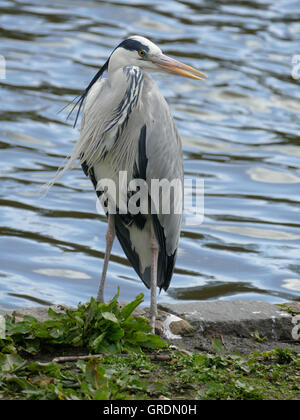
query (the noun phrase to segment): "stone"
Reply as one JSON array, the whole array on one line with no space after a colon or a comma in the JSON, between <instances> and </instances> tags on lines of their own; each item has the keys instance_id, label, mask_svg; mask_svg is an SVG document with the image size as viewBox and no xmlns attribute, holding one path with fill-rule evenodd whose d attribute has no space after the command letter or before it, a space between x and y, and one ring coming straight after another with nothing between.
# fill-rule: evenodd
<instances>
[{"instance_id":1,"label":"stone","mask_svg":"<svg viewBox=\"0 0 300 420\"><path fill-rule=\"evenodd\" d=\"M17 321L22 321L25 315L26 316L31 316L39 320L39 322L43 322L51 319L52 318L48 315L48 311L50 307L52 309L57 313L61 313L66 311L67 310L72 310L76 309L74 307L62 304L54 304L56 305L46 306L39 306L23 308L18 308L8 312L11 313L9 314L14 313Z\"/></svg>"},{"instance_id":2,"label":"stone","mask_svg":"<svg viewBox=\"0 0 300 420\"><path fill-rule=\"evenodd\" d=\"M173 334L178 335L184 336L193 334L195 331L195 327L193 326L187 321L183 319L179 320L170 322L170 326L169 324L170 329Z\"/></svg>"},{"instance_id":3,"label":"stone","mask_svg":"<svg viewBox=\"0 0 300 420\"><path fill-rule=\"evenodd\" d=\"M204 334L210 330L223 335L233 335L239 337L250 337L253 333L258 332L260 336L269 338L273 340L292 340L291 334L293 326L292 321L292 316L288 313L283 311L276 305L261 301L236 300L234 301L201 301L175 304L163 303L159 304L160 309L173 314L184 319L194 326L196 329Z\"/></svg>"}]
</instances>

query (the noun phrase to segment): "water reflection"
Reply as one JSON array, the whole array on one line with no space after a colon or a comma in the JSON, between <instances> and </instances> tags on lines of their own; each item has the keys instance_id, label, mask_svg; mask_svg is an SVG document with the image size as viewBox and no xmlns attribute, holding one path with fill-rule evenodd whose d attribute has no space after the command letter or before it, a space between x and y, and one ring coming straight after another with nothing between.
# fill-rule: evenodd
<instances>
[{"instance_id":1,"label":"water reflection","mask_svg":"<svg viewBox=\"0 0 300 420\"><path fill-rule=\"evenodd\" d=\"M205 181L205 217L203 225L183 228L177 265L171 287L167 294L162 292L161 300L254 298L271 301L300 300L299 283L300 279L299 250L300 241L299 200L300 161L299 142L300 81L292 77L292 56L300 53L300 8L298 2L290 0L231 1L148 1L44 0L42 4L36 0L4 0L0 6L1 55L6 59L6 80L0 79L1 110L0 115L0 234L0 304L15 306L63 302L71 305L85 300L96 293L104 252L105 218L98 215L92 187L79 168L65 175L46 198L36 195L41 185L51 179L74 145L78 133L59 111L81 91L118 42L128 35L139 34L149 37L169 55L179 58L210 75L205 84L170 76L154 75L170 105L183 139L186 176L196 176ZM114 247L108 278L107 297L113 296L120 284L122 300L129 300L142 290L148 303L149 293L138 280L117 243Z\"/></svg>"}]
</instances>

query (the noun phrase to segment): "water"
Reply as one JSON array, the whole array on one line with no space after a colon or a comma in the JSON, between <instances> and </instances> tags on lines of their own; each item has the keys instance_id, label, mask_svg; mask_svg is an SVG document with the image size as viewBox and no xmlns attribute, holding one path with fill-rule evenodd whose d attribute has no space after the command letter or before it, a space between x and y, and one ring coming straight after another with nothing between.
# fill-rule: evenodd
<instances>
[{"instance_id":1,"label":"water","mask_svg":"<svg viewBox=\"0 0 300 420\"><path fill-rule=\"evenodd\" d=\"M59 110L81 92L116 45L128 35L139 34L148 37L158 44L166 54L179 58L209 75L206 83L159 74L154 76L170 105L183 140L186 176L205 180L205 217L202 225L183 228L175 273L169 291L161 294L160 300L174 302L199 299L257 299L275 302L300 299L300 220L299 215L300 193L300 150L299 146L300 72L295 55L300 54L300 3L292 0L230 1L170 1L122 0L116 1L0 0L0 54L6 59L6 78L0 78L1 109L0 114L0 304L13 307L62 302L68 304L83 302L96 293L104 256L106 223L104 217L97 215L95 197L91 184L79 168L65 175L44 199L36 195L41 185L52 178L74 145L78 132ZM109 269L105 298L113 296L120 284L120 299L131 300L142 290L145 294L145 303L149 303L149 293L139 280L116 241Z\"/></svg>"}]
</instances>

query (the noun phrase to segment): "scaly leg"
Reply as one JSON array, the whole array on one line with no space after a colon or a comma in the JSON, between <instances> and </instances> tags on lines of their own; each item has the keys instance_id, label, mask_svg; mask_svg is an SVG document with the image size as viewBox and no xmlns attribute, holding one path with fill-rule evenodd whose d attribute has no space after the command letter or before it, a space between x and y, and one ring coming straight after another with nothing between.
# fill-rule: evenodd
<instances>
[{"instance_id":1,"label":"scaly leg","mask_svg":"<svg viewBox=\"0 0 300 420\"><path fill-rule=\"evenodd\" d=\"M151 223L151 228L150 247L152 255L151 272L151 293L150 316L150 324L152 328L152 332L155 333L155 324L157 313L157 271L158 257L159 247L154 230L153 223Z\"/></svg>"},{"instance_id":2,"label":"scaly leg","mask_svg":"<svg viewBox=\"0 0 300 420\"><path fill-rule=\"evenodd\" d=\"M104 303L104 288L107 270L111 252L112 247L115 236L115 222L114 215L109 214L108 217L108 227L106 235L106 248L104 261L103 266L101 281L99 287L96 301Z\"/></svg>"}]
</instances>

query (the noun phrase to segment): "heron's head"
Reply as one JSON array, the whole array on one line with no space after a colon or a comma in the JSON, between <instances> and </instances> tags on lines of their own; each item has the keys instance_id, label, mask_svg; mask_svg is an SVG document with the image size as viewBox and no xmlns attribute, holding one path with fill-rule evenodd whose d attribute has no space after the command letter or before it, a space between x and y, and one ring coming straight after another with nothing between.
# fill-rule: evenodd
<instances>
[{"instance_id":1,"label":"heron's head","mask_svg":"<svg viewBox=\"0 0 300 420\"><path fill-rule=\"evenodd\" d=\"M205 79L207 76L203 73L162 53L161 49L151 41L141 36L132 36L120 43L113 52L110 57L108 64L109 72L125 66L137 66L146 71L153 72L166 72L175 74L194 79L201 80Z\"/></svg>"}]
</instances>

